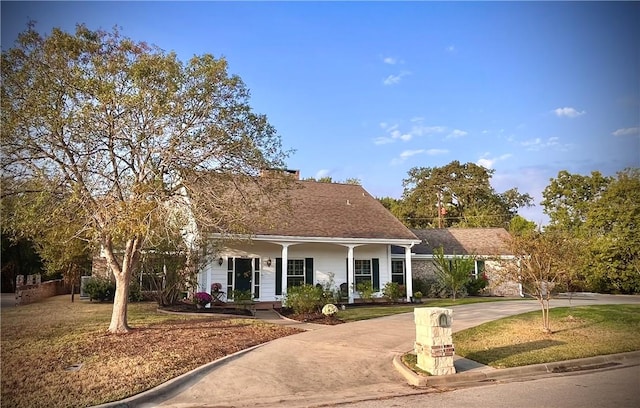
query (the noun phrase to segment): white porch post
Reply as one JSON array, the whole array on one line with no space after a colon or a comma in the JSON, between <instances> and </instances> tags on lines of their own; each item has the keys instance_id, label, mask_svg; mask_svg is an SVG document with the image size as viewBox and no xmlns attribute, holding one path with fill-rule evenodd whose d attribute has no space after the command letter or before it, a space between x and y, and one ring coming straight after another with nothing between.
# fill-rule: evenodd
<instances>
[{"instance_id":1,"label":"white porch post","mask_svg":"<svg viewBox=\"0 0 640 408\"><path fill-rule=\"evenodd\" d=\"M282 298L283 300L285 296L287 291L287 275L288 253L288 247L290 244L281 243L282 247L282 251L281 255L282 261Z\"/></svg>"},{"instance_id":2,"label":"white porch post","mask_svg":"<svg viewBox=\"0 0 640 408\"><path fill-rule=\"evenodd\" d=\"M406 279L405 285L406 289L406 300L410 302L410 298L413 294L412 281L412 274L411 251L412 245L409 246L405 246L405 269L406 275L405 279Z\"/></svg>"},{"instance_id":3,"label":"white porch post","mask_svg":"<svg viewBox=\"0 0 640 408\"><path fill-rule=\"evenodd\" d=\"M354 303L354 295L356 288L355 278L354 265L354 245L348 245L348 269L347 267L348 280L350 283L348 290L349 296L348 300L349 304Z\"/></svg>"}]
</instances>

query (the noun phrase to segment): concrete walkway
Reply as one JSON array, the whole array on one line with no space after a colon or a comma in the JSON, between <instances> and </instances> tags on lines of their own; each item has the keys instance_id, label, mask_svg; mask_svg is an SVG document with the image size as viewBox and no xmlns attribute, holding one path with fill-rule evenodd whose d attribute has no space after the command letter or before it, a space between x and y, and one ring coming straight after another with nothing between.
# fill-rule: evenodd
<instances>
[{"instance_id":1,"label":"concrete walkway","mask_svg":"<svg viewBox=\"0 0 640 408\"><path fill-rule=\"evenodd\" d=\"M258 407L284 405L288 407L317 406L425 392L408 385L407 381L393 366L394 357L413 349L415 330L412 313L403 314L333 326L303 325L307 332L283 338L218 361L140 395L107 406L180 407ZM539 309L536 301L507 301L501 302L473 304L452 307L454 332L507 316ZM575 306L594 304L640 303L640 297L597 295L572 300L571 304ZM481 372L493 369L468 360L456 359L457 372ZM296 326L301 324L279 318L275 313L262 313L258 317L276 323ZM569 300L552 300L552 307L569 306Z\"/></svg>"}]
</instances>

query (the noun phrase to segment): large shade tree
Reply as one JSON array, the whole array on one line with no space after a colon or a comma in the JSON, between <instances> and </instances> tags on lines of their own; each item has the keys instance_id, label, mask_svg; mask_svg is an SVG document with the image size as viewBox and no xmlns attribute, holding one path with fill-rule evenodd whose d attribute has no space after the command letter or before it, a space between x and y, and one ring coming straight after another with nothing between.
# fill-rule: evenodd
<instances>
[{"instance_id":1,"label":"large shade tree","mask_svg":"<svg viewBox=\"0 0 640 408\"><path fill-rule=\"evenodd\" d=\"M260 169L281 167L285 157L279 137L264 115L254 113L249 105L249 92L240 78L227 72L227 62L207 54L193 57L187 62L180 61L175 54L122 36L119 31L93 31L80 24L72 34L56 29L42 36L31 23L19 36L14 47L2 52L2 176L9 178L11 191L3 190L3 194L26 199L34 193L49 200L50 214L33 214L43 222L61 227L60 244L83 238L100 248L117 283L112 316L108 331L112 333L127 333L127 293L132 274L144 249L175 236L187 226L212 229L221 224L227 233L239 229L249 214L256 215L251 207L254 196L277 197L255 189L278 189L278 183L233 183L236 178L253 179ZM209 181L222 180L214 185L198 183L198 177L205 172ZM176 211L194 202L199 205L198 211ZM250 194L243 194L240 186L252 184ZM229 194L231 188L238 189L237 193Z\"/></svg>"},{"instance_id":2,"label":"large shade tree","mask_svg":"<svg viewBox=\"0 0 640 408\"><path fill-rule=\"evenodd\" d=\"M494 170L471 163L462 163L453 161L443 167L416 167L409 170L407 179L403 180L404 192L397 213L405 224L414 228L439 227L507 227L509 222L516 214L518 208L532 205L531 195L519 193L516 187L499 194L494 190L490 183Z\"/></svg>"},{"instance_id":3,"label":"large shade tree","mask_svg":"<svg viewBox=\"0 0 640 408\"><path fill-rule=\"evenodd\" d=\"M542 203L544 210L550 217L550 223L545 230L568 234L579 243L580 256L576 258L575 274L572 278L575 287L579 289L603 292L632 293L640 293L640 242L637 231L640 224L640 168L629 168L617 173L615 177L603 176L599 171L592 171L590 175L572 174L565 170L559 172L543 192L544 199Z\"/></svg>"}]
</instances>

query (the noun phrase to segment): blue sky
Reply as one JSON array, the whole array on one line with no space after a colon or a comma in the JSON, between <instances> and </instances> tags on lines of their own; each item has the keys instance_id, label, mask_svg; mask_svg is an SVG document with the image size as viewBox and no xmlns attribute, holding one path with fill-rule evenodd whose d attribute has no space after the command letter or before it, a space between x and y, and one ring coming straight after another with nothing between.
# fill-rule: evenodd
<instances>
[{"instance_id":1,"label":"blue sky","mask_svg":"<svg viewBox=\"0 0 640 408\"><path fill-rule=\"evenodd\" d=\"M359 178L372 195L400 197L409 168L442 166L454 160L477 163L496 170L491 183L499 193L513 186L532 195L539 205L542 191L561 169L585 175L596 169L610 176L628 166L640 167L640 3L418 2L62 2L50 3L1 1L1 49L8 49L29 20L37 20L37 30L48 33L54 26L73 32L76 23L85 23L90 29L120 27L124 35L177 53L181 60L205 53L227 57L231 72L240 76L251 91L251 104L256 111L267 115L282 137L285 147L296 151L287 162L289 168L300 169L303 177ZM540 205L519 212L537 223L547 222Z\"/></svg>"}]
</instances>

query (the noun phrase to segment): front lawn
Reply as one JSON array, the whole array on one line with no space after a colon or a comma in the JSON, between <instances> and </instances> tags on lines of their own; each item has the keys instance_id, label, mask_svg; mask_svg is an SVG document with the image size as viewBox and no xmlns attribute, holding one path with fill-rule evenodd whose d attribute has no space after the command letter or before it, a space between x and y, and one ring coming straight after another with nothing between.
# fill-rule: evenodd
<instances>
[{"instance_id":1,"label":"front lawn","mask_svg":"<svg viewBox=\"0 0 640 408\"><path fill-rule=\"evenodd\" d=\"M482 297L468 297L455 300L449 299L426 299L420 304L376 305L372 303L371 305L362 304L357 306L347 305L345 310L340 310L336 317L344 322L364 320L398 314L412 312L417 307L448 307L473 303L481 303L512 300L517 300L521 298Z\"/></svg>"},{"instance_id":2,"label":"front lawn","mask_svg":"<svg viewBox=\"0 0 640 408\"><path fill-rule=\"evenodd\" d=\"M555 308L550 310L552 334L546 334L541 329L541 313L537 311L493 321L453 334L453 341L457 355L497 368L513 367L640 350L640 305L604 305L602 306L590 306Z\"/></svg>"},{"instance_id":3,"label":"front lawn","mask_svg":"<svg viewBox=\"0 0 640 408\"><path fill-rule=\"evenodd\" d=\"M277 338L297 333L297 329L273 325L250 319L226 319L208 316L183 316L158 313L156 303L133 303L129 305L129 324L136 329L127 335L107 335L106 330L109 324L112 304L83 301L70 302L70 296L58 296L39 303L1 310L1 391L2 407L83 407L121 399L142 392L207 363L236 352Z\"/></svg>"}]
</instances>

